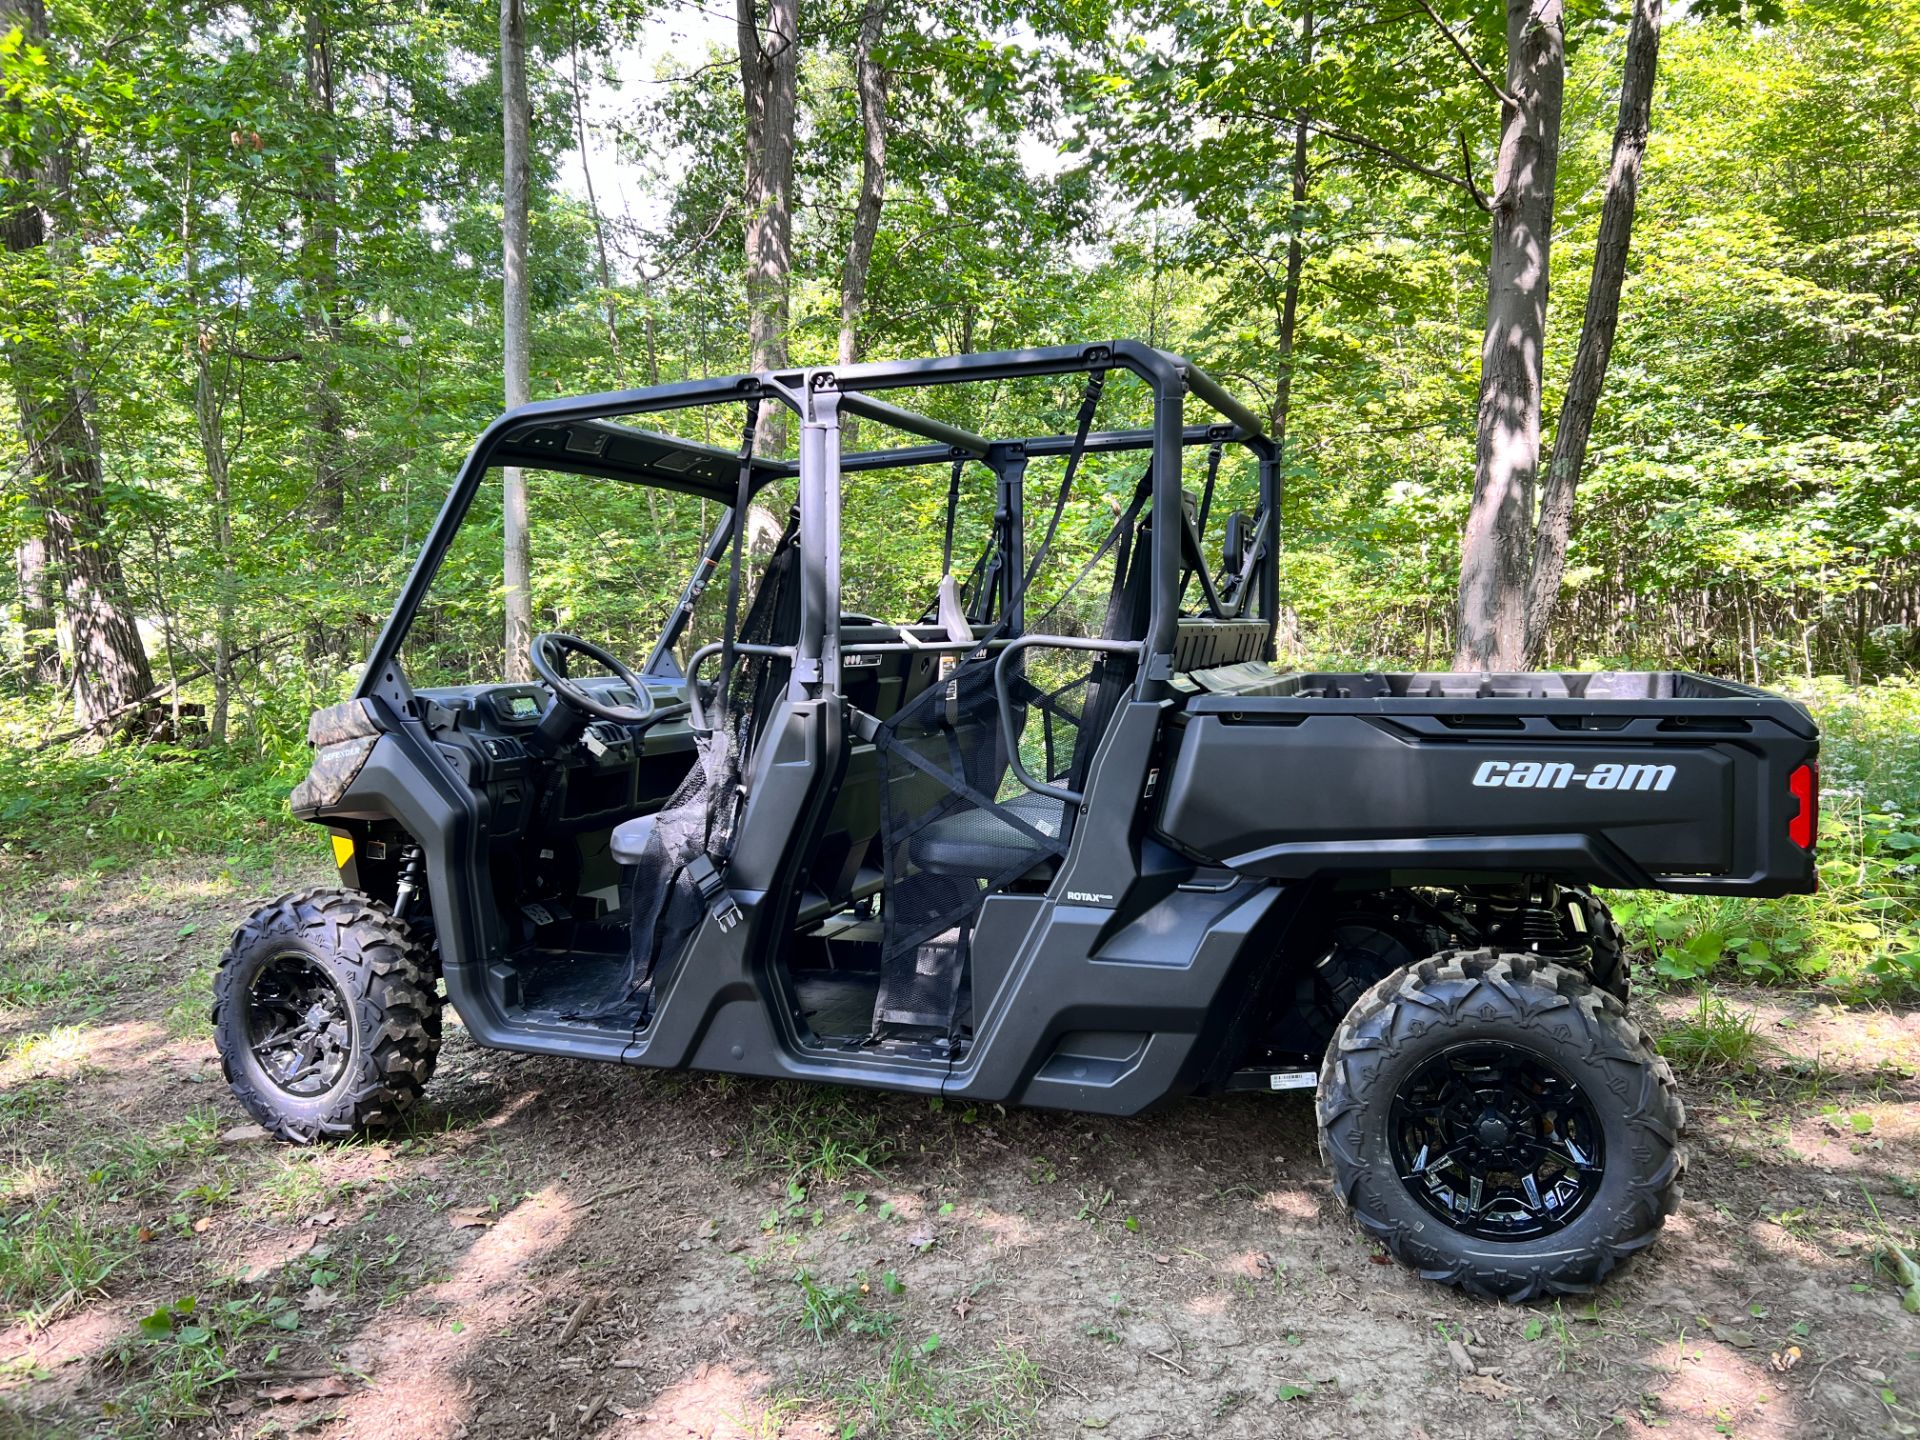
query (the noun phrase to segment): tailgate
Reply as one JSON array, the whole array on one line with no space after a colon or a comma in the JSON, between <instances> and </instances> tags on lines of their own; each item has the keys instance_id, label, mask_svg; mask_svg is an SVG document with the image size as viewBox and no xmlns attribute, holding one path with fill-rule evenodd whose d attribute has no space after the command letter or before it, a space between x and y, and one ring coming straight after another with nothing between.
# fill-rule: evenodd
<instances>
[{"instance_id":1,"label":"tailgate","mask_svg":"<svg viewBox=\"0 0 1920 1440\"><path fill-rule=\"evenodd\" d=\"M1293 879L1328 873L1547 873L1598 885L1755 895L1794 893L1813 889L1811 834L1793 825L1810 796L1817 737L1803 711L1786 701L1682 702L1336 700L1224 695L1195 697L1176 733L1160 787L1159 828L1179 848L1246 873Z\"/></svg>"}]
</instances>

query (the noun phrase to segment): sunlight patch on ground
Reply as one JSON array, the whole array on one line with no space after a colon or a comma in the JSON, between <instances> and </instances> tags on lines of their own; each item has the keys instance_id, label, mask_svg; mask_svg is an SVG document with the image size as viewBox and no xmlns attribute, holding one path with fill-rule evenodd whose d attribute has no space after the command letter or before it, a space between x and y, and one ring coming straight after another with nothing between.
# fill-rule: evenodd
<instances>
[{"instance_id":1,"label":"sunlight patch on ground","mask_svg":"<svg viewBox=\"0 0 1920 1440\"><path fill-rule=\"evenodd\" d=\"M632 1411L601 1433L624 1440L678 1440L764 1440L769 1434L790 1437L796 1432L778 1423L756 1397L771 1380L765 1372L716 1363L703 1363L685 1376L665 1387L646 1408ZM820 1433L811 1422L803 1422L806 1434Z\"/></svg>"},{"instance_id":2,"label":"sunlight patch on ground","mask_svg":"<svg viewBox=\"0 0 1920 1440\"><path fill-rule=\"evenodd\" d=\"M12 1204L28 1205L57 1188L63 1177L57 1168L43 1160L31 1160L0 1166L0 1199Z\"/></svg>"},{"instance_id":3,"label":"sunlight patch on ground","mask_svg":"<svg viewBox=\"0 0 1920 1440\"><path fill-rule=\"evenodd\" d=\"M969 1217L971 1224L991 1237L994 1248L1024 1248L1037 1242L1040 1238L1039 1231L1028 1218L994 1209L980 1208Z\"/></svg>"},{"instance_id":4,"label":"sunlight patch on ground","mask_svg":"<svg viewBox=\"0 0 1920 1440\"><path fill-rule=\"evenodd\" d=\"M1669 1440L1691 1440L1733 1434L1748 1440L1787 1440L1810 1432L1810 1417L1798 1399L1785 1391L1781 1377L1768 1371L1764 1355L1750 1357L1712 1340L1695 1339L1666 1343L1649 1360L1654 1369L1667 1372L1670 1378L1650 1391L1659 1401L1652 1428L1640 1420L1629 1421L1629 1433L1661 1435Z\"/></svg>"},{"instance_id":5,"label":"sunlight patch on ground","mask_svg":"<svg viewBox=\"0 0 1920 1440\"><path fill-rule=\"evenodd\" d=\"M1256 1203L1258 1208L1268 1211L1300 1226L1318 1226L1320 1222L1320 1203L1315 1193L1304 1188L1289 1188L1267 1191Z\"/></svg>"},{"instance_id":6,"label":"sunlight patch on ground","mask_svg":"<svg viewBox=\"0 0 1920 1440\"><path fill-rule=\"evenodd\" d=\"M0 1062L0 1090L45 1077L76 1081L110 1071L139 1072L152 1064L171 1041L162 1028L146 1021L131 1021L99 1026L67 1025L15 1039Z\"/></svg>"},{"instance_id":7,"label":"sunlight patch on ground","mask_svg":"<svg viewBox=\"0 0 1920 1440\"><path fill-rule=\"evenodd\" d=\"M1229 1295L1219 1291L1209 1291L1192 1296L1183 1302L1180 1307L1186 1314L1198 1318L1210 1318L1224 1315L1229 1305Z\"/></svg>"},{"instance_id":8,"label":"sunlight patch on ground","mask_svg":"<svg viewBox=\"0 0 1920 1440\"><path fill-rule=\"evenodd\" d=\"M55 1319L43 1327L22 1324L0 1332L0 1355L14 1368L20 1379L0 1385L1 1395L37 1370L50 1373L49 1387L34 1394L35 1404L44 1406L55 1396L69 1393L85 1380L88 1365L105 1355L132 1328L146 1308L135 1304L96 1304Z\"/></svg>"},{"instance_id":9,"label":"sunlight patch on ground","mask_svg":"<svg viewBox=\"0 0 1920 1440\"><path fill-rule=\"evenodd\" d=\"M475 1236L444 1281L422 1288L406 1303L384 1313L363 1344L372 1386L347 1398L340 1407L347 1433L357 1436L417 1440L456 1434L482 1404L494 1412L513 1404L510 1384L495 1390L496 1379L485 1368L490 1338L539 1319L555 1303L533 1283L541 1261L570 1237L577 1217L557 1187L549 1185L506 1212L488 1229L462 1231ZM526 1433L544 1430L546 1416L527 1416Z\"/></svg>"}]
</instances>

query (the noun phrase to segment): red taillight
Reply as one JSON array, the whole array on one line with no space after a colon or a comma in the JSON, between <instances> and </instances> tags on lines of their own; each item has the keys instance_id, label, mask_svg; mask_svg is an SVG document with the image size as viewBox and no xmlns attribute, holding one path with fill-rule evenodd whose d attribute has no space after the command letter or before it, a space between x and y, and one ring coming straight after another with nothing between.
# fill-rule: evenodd
<instances>
[{"instance_id":1,"label":"red taillight","mask_svg":"<svg viewBox=\"0 0 1920 1440\"><path fill-rule=\"evenodd\" d=\"M1798 809L1789 822L1789 837L1801 849L1812 850L1817 833L1818 793L1818 767L1811 763L1803 763L1791 773L1789 783L1790 792L1798 802Z\"/></svg>"}]
</instances>

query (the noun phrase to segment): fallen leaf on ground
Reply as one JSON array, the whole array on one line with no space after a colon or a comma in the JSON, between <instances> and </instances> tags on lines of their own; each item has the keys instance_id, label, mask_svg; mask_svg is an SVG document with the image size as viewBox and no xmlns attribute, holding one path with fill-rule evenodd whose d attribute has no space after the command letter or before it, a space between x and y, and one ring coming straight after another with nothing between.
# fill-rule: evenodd
<instances>
[{"instance_id":1,"label":"fallen leaf on ground","mask_svg":"<svg viewBox=\"0 0 1920 1440\"><path fill-rule=\"evenodd\" d=\"M333 1224L337 1218L336 1210L329 1209L318 1212L308 1217L305 1223L312 1227L323 1227Z\"/></svg>"},{"instance_id":2,"label":"fallen leaf on ground","mask_svg":"<svg viewBox=\"0 0 1920 1440\"><path fill-rule=\"evenodd\" d=\"M720 1227L716 1220L709 1219L702 1225L697 1233L700 1239L713 1239L718 1235Z\"/></svg>"},{"instance_id":3,"label":"fallen leaf on ground","mask_svg":"<svg viewBox=\"0 0 1920 1440\"><path fill-rule=\"evenodd\" d=\"M952 1307L952 1311L963 1323L973 1308L972 1302L969 1296L962 1294Z\"/></svg>"},{"instance_id":4,"label":"fallen leaf on ground","mask_svg":"<svg viewBox=\"0 0 1920 1440\"><path fill-rule=\"evenodd\" d=\"M275 1402L304 1402L347 1395L351 1388L345 1379L337 1375L315 1380L306 1380L284 1384L263 1386L255 1393L261 1398Z\"/></svg>"},{"instance_id":5,"label":"fallen leaf on ground","mask_svg":"<svg viewBox=\"0 0 1920 1440\"><path fill-rule=\"evenodd\" d=\"M924 1251L932 1248L936 1241L936 1237L930 1225L922 1225L910 1233L907 1237L907 1242L917 1250Z\"/></svg>"},{"instance_id":6,"label":"fallen leaf on ground","mask_svg":"<svg viewBox=\"0 0 1920 1440\"><path fill-rule=\"evenodd\" d=\"M263 1126L256 1124L240 1124L222 1132L219 1138L222 1143L233 1144L266 1141L270 1137Z\"/></svg>"},{"instance_id":7,"label":"fallen leaf on ground","mask_svg":"<svg viewBox=\"0 0 1920 1440\"><path fill-rule=\"evenodd\" d=\"M1751 1333L1741 1330L1716 1324L1711 1327L1713 1335L1723 1343L1735 1348L1746 1349L1754 1348L1757 1342Z\"/></svg>"},{"instance_id":8,"label":"fallen leaf on ground","mask_svg":"<svg viewBox=\"0 0 1920 1440\"><path fill-rule=\"evenodd\" d=\"M312 1312L330 1309L337 1305L339 1299L334 1293L314 1284L300 1301L300 1307L303 1311Z\"/></svg>"},{"instance_id":9,"label":"fallen leaf on ground","mask_svg":"<svg viewBox=\"0 0 1920 1440\"><path fill-rule=\"evenodd\" d=\"M1514 1388L1490 1376L1477 1374L1463 1377L1459 1385L1463 1392L1492 1400L1501 1400L1514 1393Z\"/></svg>"},{"instance_id":10,"label":"fallen leaf on ground","mask_svg":"<svg viewBox=\"0 0 1920 1440\"><path fill-rule=\"evenodd\" d=\"M1166 1265L1170 1264L1172 1256L1167 1253L1155 1253L1152 1257L1155 1263L1162 1265Z\"/></svg>"},{"instance_id":11,"label":"fallen leaf on ground","mask_svg":"<svg viewBox=\"0 0 1920 1440\"><path fill-rule=\"evenodd\" d=\"M450 1225L454 1228L488 1228L496 1223L495 1217L479 1214L459 1213L450 1216Z\"/></svg>"}]
</instances>

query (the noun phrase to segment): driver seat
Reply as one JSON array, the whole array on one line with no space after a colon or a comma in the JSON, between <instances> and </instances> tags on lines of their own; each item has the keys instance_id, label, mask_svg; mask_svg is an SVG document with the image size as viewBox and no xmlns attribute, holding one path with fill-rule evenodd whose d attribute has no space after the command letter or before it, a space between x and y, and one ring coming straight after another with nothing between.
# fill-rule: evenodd
<instances>
[{"instance_id":1,"label":"driver seat","mask_svg":"<svg viewBox=\"0 0 1920 1440\"><path fill-rule=\"evenodd\" d=\"M652 834L657 813L649 813L631 818L614 827L610 837L610 851L612 859L620 865L629 866L639 864Z\"/></svg>"}]
</instances>

